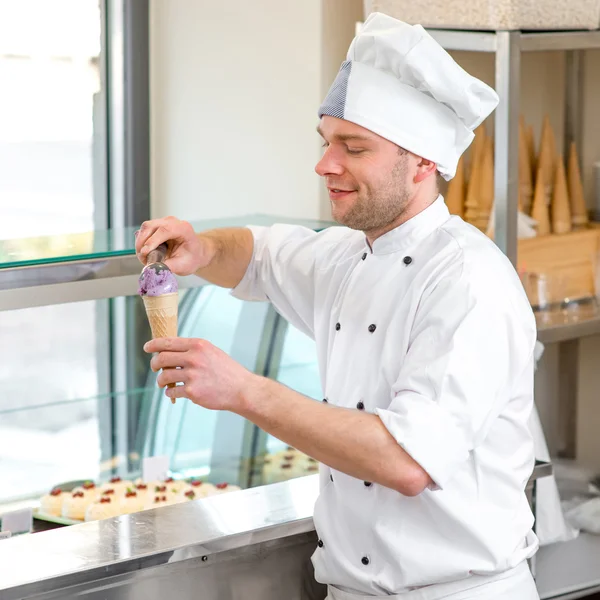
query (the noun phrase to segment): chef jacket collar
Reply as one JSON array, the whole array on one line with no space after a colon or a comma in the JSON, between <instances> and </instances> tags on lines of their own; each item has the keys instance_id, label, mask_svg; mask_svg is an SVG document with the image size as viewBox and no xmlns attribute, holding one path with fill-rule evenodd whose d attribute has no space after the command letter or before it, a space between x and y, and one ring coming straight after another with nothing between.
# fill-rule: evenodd
<instances>
[{"instance_id":1,"label":"chef jacket collar","mask_svg":"<svg viewBox=\"0 0 600 600\"><path fill-rule=\"evenodd\" d=\"M399 226L376 239L371 247L365 237L365 243L373 255L381 255L404 251L411 247L414 243L423 239L440 226L451 216L442 196L438 195L437 199L428 207L418 214Z\"/></svg>"}]
</instances>

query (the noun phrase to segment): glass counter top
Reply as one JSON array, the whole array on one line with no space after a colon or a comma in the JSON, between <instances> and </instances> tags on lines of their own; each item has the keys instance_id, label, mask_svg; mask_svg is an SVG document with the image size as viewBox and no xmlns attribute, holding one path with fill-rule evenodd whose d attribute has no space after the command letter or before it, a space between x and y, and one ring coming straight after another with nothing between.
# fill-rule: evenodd
<instances>
[{"instance_id":1,"label":"glass counter top","mask_svg":"<svg viewBox=\"0 0 600 600\"><path fill-rule=\"evenodd\" d=\"M134 233L138 227L130 227L121 229L114 229L4 240L0 240L0 269L6 269L33 266L40 266L58 263L107 258L130 255L134 255ZM295 219L270 215L255 215L196 221L192 221L195 231L201 231L221 227L245 226L249 224L260 225L271 225L275 223L284 223L297 224L316 230L320 230L334 224L329 222L313 220Z\"/></svg>"}]
</instances>

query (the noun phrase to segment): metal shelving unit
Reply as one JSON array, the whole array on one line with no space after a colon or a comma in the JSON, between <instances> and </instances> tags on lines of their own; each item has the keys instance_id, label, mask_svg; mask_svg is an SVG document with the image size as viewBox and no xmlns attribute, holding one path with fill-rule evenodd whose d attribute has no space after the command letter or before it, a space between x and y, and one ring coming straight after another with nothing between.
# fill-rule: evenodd
<instances>
[{"instance_id":1,"label":"metal shelving unit","mask_svg":"<svg viewBox=\"0 0 600 600\"><path fill-rule=\"evenodd\" d=\"M585 337L600 334L600 313L579 319L577 318L570 319L554 324L538 326L538 338L540 342L544 344L559 343L575 340Z\"/></svg>"},{"instance_id":2,"label":"metal shelving unit","mask_svg":"<svg viewBox=\"0 0 600 600\"><path fill-rule=\"evenodd\" d=\"M522 53L540 51L566 51L565 112L565 148L573 141L581 153L582 120L582 79L583 51L600 48L600 30L590 31L547 32L497 31L493 32L428 29L429 33L447 50L495 53L495 88L501 100L495 114L495 216L496 228L495 241L513 264L517 264L518 171L519 101ZM600 588L596 565L600 550L600 538L583 534L576 542L554 544L540 549L533 567L543 600L554 598L573 599L583 597ZM543 344L559 343L560 393L560 411L564 418L562 456L574 458L576 445L575 435L579 338L600 333L600 312L588 310L579 315L559 316L539 325L538 338Z\"/></svg>"},{"instance_id":3,"label":"metal shelving unit","mask_svg":"<svg viewBox=\"0 0 600 600\"><path fill-rule=\"evenodd\" d=\"M565 120L565 148L574 140L581 152L582 54L584 50L600 48L600 30L590 31L546 32L525 33L520 31L479 32L436 29L427 30L446 50L495 53L495 88L501 101L495 112L495 194L496 242L515 265L517 256L518 158L519 97L521 70L521 56L522 52L547 51L566 51Z\"/></svg>"}]
</instances>

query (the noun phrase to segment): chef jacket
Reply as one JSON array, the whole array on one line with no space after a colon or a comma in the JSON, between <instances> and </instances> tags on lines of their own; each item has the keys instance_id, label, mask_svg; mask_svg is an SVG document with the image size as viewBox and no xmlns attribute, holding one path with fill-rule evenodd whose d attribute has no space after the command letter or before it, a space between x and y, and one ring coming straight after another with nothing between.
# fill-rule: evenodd
<instances>
[{"instance_id":1,"label":"chef jacket","mask_svg":"<svg viewBox=\"0 0 600 600\"><path fill-rule=\"evenodd\" d=\"M457 216L451 216L441 195L429 207L410 220L375 240L371 247L362 232L335 226L318 233L292 224L250 228L254 237L253 257L241 282L232 292L236 297L252 301L270 301L290 323L315 339L325 402L338 407L370 412L378 416L393 438L430 476L434 484L413 498L377 484L361 480L323 465L320 472L320 494L314 509L314 523L319 539L313 558L316 580L349 592L376 595L397 594L424 586L467 578L471 575L493 575L516 566L535 553L539 542L532 530L533 518L524 490L534 465L533 439L527 424L533 407L534 350L536 341L536 321L515 269L493 241Z\"/></svg>"}]
</instances>

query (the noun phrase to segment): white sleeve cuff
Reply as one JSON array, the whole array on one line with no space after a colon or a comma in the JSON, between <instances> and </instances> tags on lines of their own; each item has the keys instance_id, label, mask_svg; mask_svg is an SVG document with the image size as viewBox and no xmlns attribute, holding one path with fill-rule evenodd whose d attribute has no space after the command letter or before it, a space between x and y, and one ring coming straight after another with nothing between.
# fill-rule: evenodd
<instances>
[{"instance_id":1,"label":"white sleeve cuff","mask_svg":"<svg viewBox=\"0 0 600 600\"><path fill-rule=\"evenodd\" d=\"M395 399L389 409L376 409L376 413L382 421L385 427L398 443L428 474L435 483L434 489L443 489L447 482L452 479L457 469L462 466L469 455L468 445L465 436L451 414L447 413L437 402L412 393L401 393Z\"/></svg>"},{"instance_id":2,"label":"white sleeve cuff","mask_svg":"<svg viewBox=\"0 0 600 600\"><path fill-rule=\"evenodd\" d=\"M236 287L231 290L231 295L241 300L250 301L268 301L269 299L264 290L260 276L258 262L256 259L262 255L268 233L268 227L262 226L247 226L254 238L253 250L253 254L243 278Z\"/></svg>"}]
</instances>

